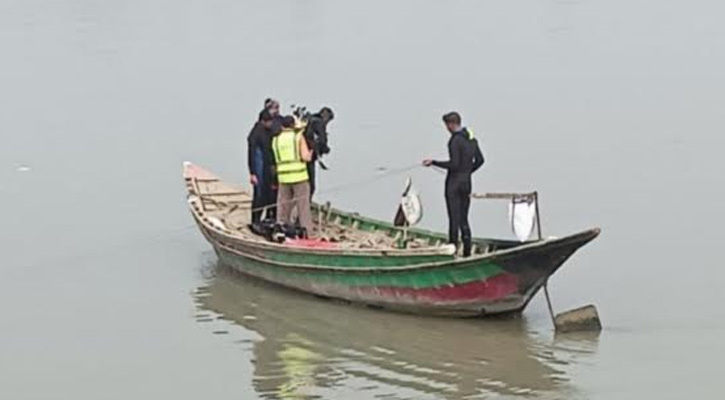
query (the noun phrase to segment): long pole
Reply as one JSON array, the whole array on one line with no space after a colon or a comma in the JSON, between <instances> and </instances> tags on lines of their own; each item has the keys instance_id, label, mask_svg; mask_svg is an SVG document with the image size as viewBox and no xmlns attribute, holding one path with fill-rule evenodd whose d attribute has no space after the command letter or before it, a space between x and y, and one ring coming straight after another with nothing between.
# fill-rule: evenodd
<instances>
[{"instance_id":1,"label":"long pole","mask_svg":"<svg viewBox=\"0 0 725 400\"><path fill-rule=\"evenodd\" d=\"M539 208L539 202L538 193L536 190L534 193L535 208L536 218L537 231L539 240L543 240L542 232L540 215Z\"/></svg>"},{"instance_id":2,"label":"long pole","mask_svg":"<svg viewBox=\"0 0 725 400\"><path fill-rule=\"evenodd\" d=\"M556 329L556 319L554 313L552 304L548 290L548 278L544 283L543 287L546 300L549 312L554 328Z\"/></svg>"}]
</instances>

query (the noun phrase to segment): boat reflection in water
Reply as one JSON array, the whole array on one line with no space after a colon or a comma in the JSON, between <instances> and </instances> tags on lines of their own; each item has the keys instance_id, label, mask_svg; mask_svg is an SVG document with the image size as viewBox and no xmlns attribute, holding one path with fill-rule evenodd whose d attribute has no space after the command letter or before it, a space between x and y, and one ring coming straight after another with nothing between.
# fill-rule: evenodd
<instances>
[{"instance_id":1,"label":"boat reflection in water","mask_svg":"<svg viewBox=\"0 0 725 400\"><path fill-rule=\"evenodd\" d=\"M263 282L240 275L220 265L207 268L210 274L208 285L197 290L199 309L213 312L261 336L259 340L253 342L254 388L262 398L277 399L321 398L434 398L461 399L498 397L557 397L571 395L573 390L565 375L567 361L557 356L553 345L528 333L525 318L474 320L418 317L350 306L271 286Z\"/></svg>"}]
</instances>

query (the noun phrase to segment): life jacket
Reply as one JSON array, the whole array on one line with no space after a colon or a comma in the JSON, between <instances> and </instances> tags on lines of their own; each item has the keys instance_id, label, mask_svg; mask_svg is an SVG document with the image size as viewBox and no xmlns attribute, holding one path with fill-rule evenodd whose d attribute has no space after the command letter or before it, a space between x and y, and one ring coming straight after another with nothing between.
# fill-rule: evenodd
<instances>
[{"instance_id":1,"label":"life jacket","mask_svg":"<svg viewBox=\"0 0 725 400\"><path fill-rule=\"evenodd\" d=\"M300 153L299 142L302 134L292 129L283 129L278 135L273 138L272 145L275 158L276 168L278 180L279 184L292 184L302 182L309 180L306 162L301 159Z\"/></svg>"}]
</instances>

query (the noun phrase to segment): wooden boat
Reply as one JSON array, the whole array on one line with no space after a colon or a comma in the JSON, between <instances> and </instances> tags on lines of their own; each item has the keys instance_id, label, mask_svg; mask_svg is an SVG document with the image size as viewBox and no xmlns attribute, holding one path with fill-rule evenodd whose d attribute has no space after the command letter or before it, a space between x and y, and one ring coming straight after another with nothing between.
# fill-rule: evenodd
<instances>
[{"instance_id":1,"label":"wooden boat","mask_svg":"<svg viewBox=\"0 0 725 400\"><path fill-rule=\"evenodd\" d=\"M599 229L593 229L561 238L551 238L525 242L489 239L474 239L474 255L466 258L458 256L452 246L445 244L445 235L420 229L403 229L384 222L320 205L313 205L313 216L316 222L316 236L328 236L336 241L319 246L311 246L306 242L272 243L249 230L251 195L242 188L224 182L213 174L191 163L185 163L183 174L187 189L190 210L202 233L213 247L221 262L243 273L277 284L327 298L333 298L380 308L430 315L471 317L522 311L533 297L566 260L581 247L599 235Z\"/></svg>"}]
</instances>

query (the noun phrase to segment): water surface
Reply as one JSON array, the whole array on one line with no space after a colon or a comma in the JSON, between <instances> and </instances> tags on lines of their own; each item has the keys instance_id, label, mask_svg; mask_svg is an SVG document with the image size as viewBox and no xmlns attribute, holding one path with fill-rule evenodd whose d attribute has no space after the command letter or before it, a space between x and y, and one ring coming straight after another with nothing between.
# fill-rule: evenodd
<instances>
[{"instance_id":1,"label":"water surface","mask_svg":"<svg viewBox=\"0 0 725 400\"><path fill-rule=\"evenodd\" d=\"M0 220L5 228L0 231L0 397L16 399L239 398L465 399L486 398L720 398L719 365L723 354L725 274L717 261L723 211L722 106L725 100L722 5L709 1L395 1L182 1L0 0ZM488 321L425 319L357 309L273 289L224 271L190 221L180 177L181 162L189 159L232 180L245 181L245 138L264 97L275 96L285 104L333 105L331 170L321 176L321 186L330 188L374 176L379 168L402 168L427 157L444 157L446 137L439 120L443 112L458 108L483 144L488 163L475 179L476 191L540 191L545 234L558 236L601 225L603 236L575 256L550 283L557 310L595 302L606 326L599 338L554 338L543 301L537 297L521 319ZM392 217L404 176L398 176L351 189L328 192L322 200L380 218ZM426 228L445 228L441 175L420 169L410 173L424 197ZM475 203L472 215L476 235L510 237L503 203Z\"/></svg>"}]
</instances>

